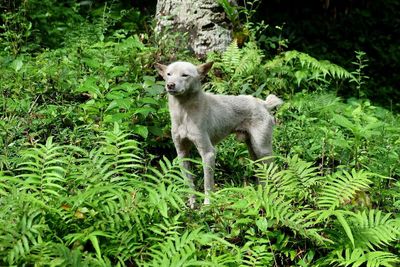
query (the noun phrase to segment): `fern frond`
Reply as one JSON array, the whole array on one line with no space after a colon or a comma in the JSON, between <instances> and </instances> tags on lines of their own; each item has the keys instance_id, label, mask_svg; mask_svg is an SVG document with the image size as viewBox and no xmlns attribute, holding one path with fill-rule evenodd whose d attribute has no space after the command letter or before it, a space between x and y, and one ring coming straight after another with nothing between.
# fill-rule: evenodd
<instances>
[{"instance_id":1,"label":"fern frond","mask_svg":"<svg viewBox=\"0 0 400 267\"><path fill-rule=\"evenodd\" d=\"M236 40L233 40L232 42L227 48L223 54L221 59L222 61L223 67L226 71L231 73L233 75L236 69L238 65L239 66L242 56L242 52L239 48Z\"/></svg>"},{"instance_id":2,"label":"fern frond","mask_svg":"<svg viewBox=\"0 0 400 267\"><path fill-rule=\"evenodd\" d=\"M319 88L323 89L330 85L334 79L345 80L349 80L353 79L353 75L345 69L337 65L325 60L318 60L305 53L297 52L299 51L292 50L280 54L271 60L267 62L264 66L268 73L267 84L273 88L280 91L284 90L288 93L294 94L295 90L302 86L308 87L314 89Z\"/></svg>"},{"instance_id":3,"label":"fern frond","mask_svg":"<svg viewBox=\"0 0 400 267\"><path fill-rule=\"evenodd\" d=\"M326 178L321 176L318 168L314 167L314 163L305 161L301 159L296 155L292 156L285 159L288 165L288 169L284 171L283 176L287 179L291 177L291 179L296 181L296 183L293 183L297 197L297 201L302 201L305 199L311 200L315 191L317 186Z\"/></svg>"},{"instance_id":4,"label":"fern frond","mask_svg":"<svg viewBox=\"0 0 400 267\"><path fill-rule=\"evenodd\" d=\"M273 184L266 184L262 186L261 185L256 189L252 187L246 187L242 189L234 188L224 189L217 193L224 195L223 199L226 201L226 193L230 192L234 194L233 196L237 198L232 205L225 206L224 209L228 209L237 210L244 214L253 215L259 218L259 216L280 227L287 227L293 231L303 236L311 239L318 244L323 244L330 241L319 233L321 229L314 228L317 223L316 217L312 210L298 210L293 204L293 200L289 198L288 199L278 191L275 188ZM249 218L248 220L253 220Z\"/></svg>"},{"instance_id":5,"label":"fern frond","mask_svg":"<svg viewBox=\"0 0 400 267\"><path fill-rule=\"evenodd\" d=\"M311 69L315 71L314 75L321 75L324 79L328 75L333 78L344 79L349 79L354 78L352 74L343 68L326 60L320 61L316 59L305 53L302 53L295 50L291 50L293 51L288 51L284 53L284 58L287 63L295 61L294 63L298 62L302 68Z\"/></svg>"},{"instance_id":6,"label":"fern frond","mask_svg":"<svg viewBox=\"0 0 400 267\"><path fill-rule=\"evenodd\" d=\"M199 228L191 230L187 230L177 235L175 234L167 237L161 242L156 243L151 247L147 253L149 260L142 262L137 262L139 266L223 266L222 262L237 262L238 259L234 257L234 255L221 257L220 255L234 252L237 253L238 251L233 245L214 234L205 232L201 226ZM203 247L211 248L215 252L220 252L216 255L210 255L210 250L207 248L207 253L203 253ZM223 252L219 251L222 247L226 248Z\"/></svg>"},{"instance_id":7,"label":"fern frond","mask_svg":"<svg viewBox=\"0 0 400 267\"><path fill-rule=\"evenodd\" d=\"M63 153L63 147L53 143L52 139L50 136L44 145L38 144L37 147L29 149L23 152L23 160L18 166L17 170L20 174L17 176L21 181L22 184L21 189L27 190L39 196L43 199L49 200L51 196L60 196L64 190L64 185L66 182L66 168L67 162Z\"/></svg>"},{"instance_id":8,"label":"fern frond","mask_svg":"<svg viewBox=\"0 0 400 267\"><path fill-rule=\"evenodd\" d=\"M11 193L9 192L14 188L20 183L20 180L18 178L4 172L0 171L0 196L6 196Z\"/></svg>"},{"instance_id":9,"label":"fern frond","mask_svg":"<svg viewBox=\"0 0 400 267\"><path fill-rule=\"evenodd\" d=\"M0 251L0 262L9 263L6 265L23 265L28 259L32 255L32 251L36 248L42 246L44 242L43 239L48 229L43 213L42 207L37 205L41 200L31 201L35 199L32 195L17 191L13 193L15 194L1 199L0 220L0 247L2 248ZM46 204L41 201L42 206Z\"/></svg>"},{"instance_id":10,"label":"fern frond","mask_svg":"<svg viewBox=\"0 0 400 267\"><path fill-rule=\"evenodd\" d=\"M255 175L260 179L260 182L273 185L275 189L283 194L294 195L296 189L299 182L292 176L288 175L284 175L284 171L278 169L278 165L272 163L270 164L256 163Z\"/></svg>"},{"instance_id":11,"label":"fern frond","mask_svg":"<svg viewBox=\"0 0 400 267\"><path fill-rule=\"evenodd\" d=\"M400 235L400 219L391 219L391 214L383 215L381 211L377 210L370 210L367 212L365 211L356 213L352 218L353 224L353 232L355 240L359 247L363 247L367 246L368 248L373 249L376 247L380 248L389 245L389 243L399 239Z\"/></svg>"},{"instance_id":12,"label":"fern frond","mask_svg":"<svg viewBox=\"0 0 400 267\"><path fill-rule=\"evenodd\" d=\"M143 266L173 266L194 265L198 262L195 256L196 248L195 244L201 237L202 233L202 229L201 228L191 231L185 231L182 235L177 235L173 238L167 238L164 242L156 244L150 250L147 255L152 259L148 263L144 263Z\"/></svg>"},{"instance_id":13,"label":"fern frond","mask_svg":"<svg viewBox=\"0 0 400 267\"><path fill-rule=\"evenodd\" d=\"M351 200L355 196L357 192L367 190L372 182L367 178L372 175L368 172L362 171L357 171L352 169L351 173L344 171L341 173L337 173L332 175L327 182L320 190L319 195L317 199L317 204L320 208L327 209L335 209Z\"/></svg>"},{"instance_id":14,"label":"fern frond","mask_svg":"<svg viewBox=\"0 0 400 267\"><path fill-rule=\"evenodd\" d=\"M278 166L273 163L266 165L257 163L256 166L255 174L263 183L272 183L277 190L288 197L293 197L298 196L297 201L302 201L303 199L310 198L319 183L326 178L319 175L318 167L313 167L313 163L302 160L296 155L291 158L284 158L288 166L287 170L278 170Z\"/></svg>"},{"instance_id":15,"label":"fern frond","mask_svg":"<svg viewBox=\"0 0 400 267\"><path fill-rule=\"evenodd\" d=\"M79 161L80 167L79 169L73 170L68 178L69 181L80 181L85 184L97 184L102 183L107 185L111 183L116 185L125 186L127 190L138 181L138 174L144 170L143 161L141 155L141 150L138 146L137 142L133 140L131 135L120 130L116 124L114 130L105 132L102 135L97 147L93 148L84 158ZM84 172L80 171L84 168Z\"/></svg>"},{"instance_id":16,"label":"fern frond","mask_svg":"<svg viewBox=\"0 0 400 267\"><path fill-rule=\"evenodd\" d=\"M183 198L186 196L186 179L181 171L181 166L176 162L172 163L166 158L165 158L159 162L161 169L161 171L155 168L149 167L150 172L144 175L153 182L147 182L140 186L147 192L149 204L157 210L164 217L168 218L168 212L172 207L180 211L185 206L185 202Z\"/></svg>"},{"instance_id":17,"label":"fern frond","mask_svg":"<svg viewBox=\"0 0 400 267\"><path fill-rule=\"evenodd\" d=\"M362 266L373 267L385 266L388 267L395 267L400 261L399 257L389 252L382 251L378 251L366 252L359 248L353 250L349 249L338 251L334 257L336 258L331 261L331 263L336 263L342 266L353 266L355 267Z\"/></svg>"},{"instance_id":18,"label":"fern frond","mask_svg":"<svg viewBox=\"0 0 400 267\"><path fill-rule=\"evenodd\" d=\"M257 46L255 43L249 41L241 51L241 56L240 61L238 65L236 65L235 74L235 76L245 77L253 75L259 72L261 63L264 56L262 52Z\"/></svg>"},{"instance_id":19,"label":"fern frond","mask_svg":"<svg viewBox=\"0 0 400 267\"><path fill-rule=\"evenodd\" d=\"M161 242L167 238L179 234L179 231L185 227L181 225L183 224L180 220L181 215L179 214L178 214L173 217L165 218L164 217L162 222L153 225L148 229L155 235L152 235L149 239L154 241L157 242Z\"/></svg>"},{"instance_id":20,"label":"fern frond","mask_svg":"<svg viewBox=\"0 0 400 267\"><path fill-rule=\"evenodd\" d=\"M270 249L270 240L259 238L254 241L247 241L241 249L243 257L243 264L240 266L273 266L274 260L274 256Z\"/></svg>"}]
</instances>

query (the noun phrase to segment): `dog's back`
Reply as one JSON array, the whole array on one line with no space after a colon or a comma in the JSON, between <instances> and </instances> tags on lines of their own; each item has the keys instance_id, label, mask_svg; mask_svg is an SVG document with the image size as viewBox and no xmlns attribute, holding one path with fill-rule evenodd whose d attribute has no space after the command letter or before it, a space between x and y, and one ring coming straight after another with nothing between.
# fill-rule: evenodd
<instances>
[{"instance_id":1,"label":"dog's back","mask_svg":"<svg viewBox=\"0 0 400 267\"><path fill-rule=\"evenodd\" d=\"M233 96L229 95L217 95L206 93L205 95L207 99L205 102L206 106L201 107L201 111L204 115L204 129L207 129L213 144L217 144L221 140L231 133L247 133L251 131L251 129L263 124L266 125L273 123L273 118L270 113L270 110L280 104L281 100L275 96L269 96L269 101L264 101L254 97L246 95ZM269 128L273 126L272 125L267 127Z\"/></svg>"}]
</instances>

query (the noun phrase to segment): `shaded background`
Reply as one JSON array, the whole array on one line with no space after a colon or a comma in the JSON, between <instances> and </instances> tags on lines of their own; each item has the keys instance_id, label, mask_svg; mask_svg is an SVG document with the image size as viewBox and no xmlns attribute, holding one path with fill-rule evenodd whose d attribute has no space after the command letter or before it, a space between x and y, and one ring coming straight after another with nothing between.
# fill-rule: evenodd
<instances>
[{"instance_id":1,"label":"shaded background","mask_svg":"<svg viewBox=\"0 0 400 267\"><path fill-rule=\"evenodd\" d=\"M361 0L339 0L335 1L323 0L292 1L286 0L275 0L273 1L263 1L257 11L256 16L257 20L264 20L271 25L283 25L283 35L289 39L289 49L295 49L307 53L319 59L327 59L348 69L355 69L351 62L355 60L355 51L365 51L369 61L365 73L370 77L366 85L366 97L389 108L393 107L400 102L400 94L399 89L400 81L399 77L400 63L400 1L394 0L375 1ZM342 92L344 96L350 96L351 92Z\"/></svg>"}]
</instances>

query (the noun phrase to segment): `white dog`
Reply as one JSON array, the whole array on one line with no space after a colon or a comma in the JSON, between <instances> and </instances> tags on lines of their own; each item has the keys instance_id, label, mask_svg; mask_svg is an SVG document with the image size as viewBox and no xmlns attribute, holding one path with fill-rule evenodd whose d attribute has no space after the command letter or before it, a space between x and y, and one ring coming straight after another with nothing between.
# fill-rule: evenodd
<instances>
[{"instance_id":1,"label":"white dog","mask_svg":"<svg viewBox=\"0 0 400 267\"><path fill-rule=\"evenodd\" d=\"M192 143L196 147L202 159L204 175L205 204L210 204L209 196L214 186L214 170L216 154L215 145L224 138L231 133L237 133L238 137L246 142L250 155L255 160L272 154L272 134L274 119L270 112L274 107L281 105L283 101L274 95L269 95L265 101L246 95L235 96L227 95L217 95L203 92L201 88L201 81L212 67L212 62L207 63L196 66L188 62L175 62L169 65L156 64L156 69L166 82L165 88L169 95L169 107L172 124L172 137L179 158L188 158ZM189 185L194 189L194 183L192 175L188 174ZM195 198L193 194L189 200L189 204L193 209L195 202ZM189 161L183 161L183 167L188 170L190 169Z\"/></svg>"}]
</instances>

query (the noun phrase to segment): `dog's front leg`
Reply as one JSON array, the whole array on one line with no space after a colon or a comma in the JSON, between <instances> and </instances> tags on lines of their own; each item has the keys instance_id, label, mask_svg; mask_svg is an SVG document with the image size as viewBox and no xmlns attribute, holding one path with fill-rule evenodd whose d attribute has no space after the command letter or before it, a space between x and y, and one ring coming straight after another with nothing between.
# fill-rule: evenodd
<instances>
[{"instance_id":1,"label":"dog's front leg","mask_svg":"<svg viewBox=\"0 0 400 267\"><path fill-rule=\"evenodd\" d=\"M205 138L202 138L204 139L198 142L195 142L196 147L202 159L203 164L204 180L205 199L203 203L207 205L210 204L210 194L214 189L214 176L215 160L216 154L215 149L211 143L211 141Z\"/></svg>"},{"instance_id":2,"label":"dog's front leg","mask_svg":"<svg viewBox=\"0 0 400 267\"><path fill-rule=\"evenodd\" d=\"M178 138L174 138L174 145L175 145L178 157L180 159L180 163L184 171L187 178L188 182L189 185L192 190L195 190L194 178L192 174L191 173L191 165L189 160L187 160L189 157L190 152L191 144L189 141L185 140L179 140ZM195 206L195 202L196 202L194 193L189 196L189 207L193 209Z\"/></svg>"}]
</instances>

